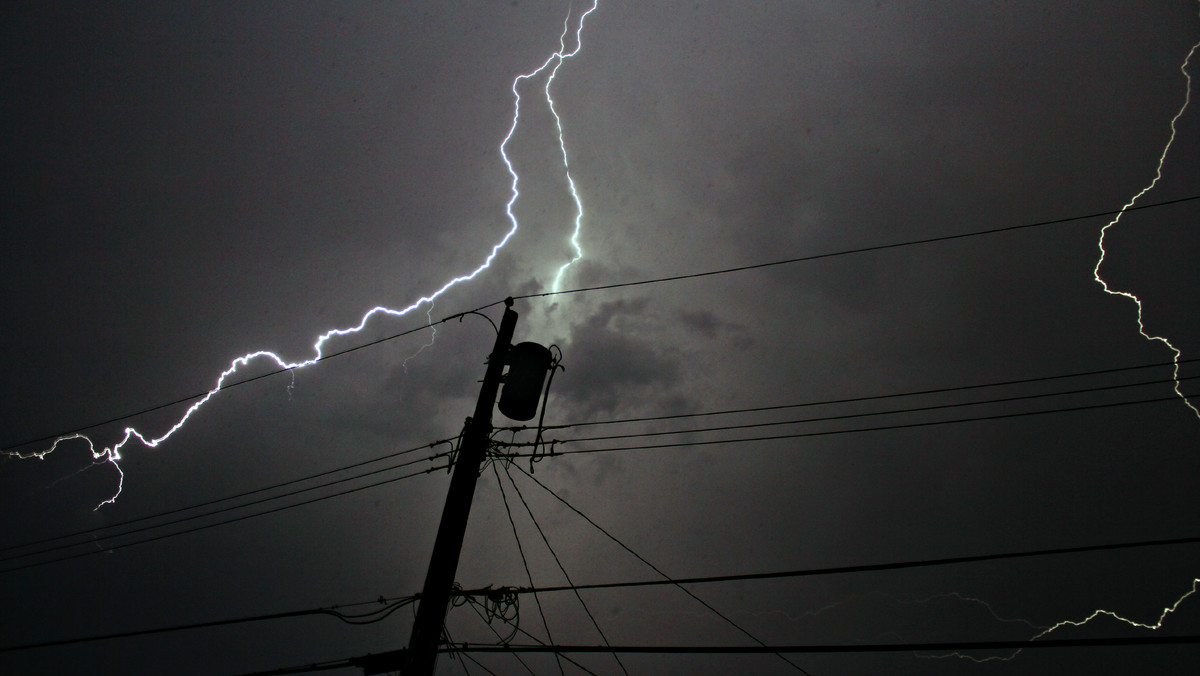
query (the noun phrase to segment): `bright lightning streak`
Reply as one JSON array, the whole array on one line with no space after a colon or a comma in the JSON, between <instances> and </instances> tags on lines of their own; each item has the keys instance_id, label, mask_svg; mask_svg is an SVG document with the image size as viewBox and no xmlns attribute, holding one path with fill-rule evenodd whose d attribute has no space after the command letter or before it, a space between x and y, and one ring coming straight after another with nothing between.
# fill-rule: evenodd
<instances>
[{"instance_id":1,"label":"bright lightning streak","mask_svg":"<svg viewBox=\"0 0 1200 676\"><path fill-rule=\"evenodd\" d=\"M582 32L586 18L599 6L596 0L589 9L581 14L575 36L575 47L571 52L566 51L565 39L569 31L569 14L565 20L559 43L560 49L549 57L540 67L526 74L518 76L513 83L512 89L516 102L513 123L508 134L501 145L501 154L512 178L512 196L506 207L506 211L515 231L517 220L511 209L519 196L518 187L518 176L505 151L506 146L517 129L521 96L516 88L521 81L535 77L549 69L549 73L545 86L545 97L556 124L558 142L569 189L576 207L573 232L570 241L575 251L574 257L559 268L551 287L553 291L559 290L562 277L568 267L583 257L583 252L578 240L583 214L583 206L569 169L569 162L562 122L550 93L552 83L564 61L578 54L582 47Z\"/></svg>"},{"instance_id":2,"label":"bright lightning streak","mask_svg":"<svg viewBox=\"0 0 1200 676\"><path fill-rule=\"evenodd\" d=\"M565 48L566 22L559 42L560 48L535 70L516 76L511 87L514 97L514 112L511 126L499 147L501 157L512 179L511 196L504 209L512 226L492 248L481 264L468 273L452 278L434 291L399 309L377 306L366 312L355 327L333 329L319 335L313 346L314 357L300 361L289 361L271 351L258 351L235 358L219 376L211 390L191 405L179 419L159 436L149 436L132 427L126 427L119 442L98 450L92 439L81 433L65 435L54 440L48 449L33 452L5 451L6 456L22 459L36 458L43 459L58 448L62 443L78 439L86 443L95 464L111 464L118 472L118 486L113 495L97 505L96 509L115 501L123 489L124 475L119 466L122 449L134 438L145 447L154 448L167 441L225 386L227 379L252 362L266 359L281 369L294 371L313 365L322 359L324 344L333 339L361 332L373 318L384 315L401 318L424 304L432 305L436 299L457 285L474 279L489 267L500 251L519 230L519 222L512 209L519 198L519 177L505 151L519 124L521 98L517 88L522 81L533 78L550 69L550 76L546 85L546 96L553 112L553 102L549 94L550 83L565 60L576 55L582 47L581 37L586 17L597 8L598 0L590 8L581 15L575 35L575 48L568 53ZM576 250L576 257L560 269L556 284L567 266L583 256L577 242L582 206L568 173L568 181L578 209L573 240ZM561 121L554 113L565 166L567 158Z\"/></svg>"},{"instance_id":3,"label":"bright lightning streak","mask_svg":"<svg viewBox=\"0 0 1200 676\"><path fill-rule=\"evenodd\" d=\"M1133 206L1142 196L1153 189L1162 177L1163 168L1168 154L1176 138L1176 124L1188 107L1190 100L1192 79L1187 69L1190 61L1200 44L1193 44L1179 69L1186 79L1186 88L1184 102L1170 122L1170 136L1160 155L1153 180L1127 202L1113 219L1101 229L1098 244L1100 255L1093 271L1094 280L1101 285L1105 293L1126 298L1135 303L1137 321L1139 332L1146 340L1163 343L1173 354L1174 372L1174 391L1199 419L1200 411L1182 392L1179 377L1181 351L1172 344L1167 337L1148 334L1143 322L1143 302L1134 292L1113 289L1100 275L1100 269L1104 262L1107 254L1104 244L1108 230L1117 224L1126 210Z\"/></svg>"},{"instance_id":4,"label":"bright lightning streak","mask_svg":"<svg viewBox=\"0 0 1200 676\"><path fill-rule=\"evenodd\" d=\"M433 346L436 340L437 330L432 319L432 313L434 306L432 302L426 312L429 329L431 332L430 341L424 344L414 353L402 361L402 368L405 374L408 374L407 367L408 362L417 357L427 349Z\"/></svg>"},{"instance_id":5,"label":"bright lightning streak","mask_svg":"<svg viewBox=\"0 0 1200 676\"><path fill-rule=\"evenodd\" d=\"M1176 138L1177 124L1189 106L1193 79L1188 71L1190 62L1200 45L1199 41L1191 46L1180 68L1186 82L1184 101L1170 121L1170 135L1160 154L1153 179L1124 205L1114 218L1101 229L1098 244L1100 254L1093 271L1094 280L1101 285L1105 293L1130 299L1135 305L1139 333L1148 341L1161 343L1173 353L1174 375L1174 392L1200 419L1200 410L1182 393L1179 376L1181 351L1164 336L1152 335L1146 331L1143 319L1143 301L1133 292L1113 289L1099 272L1108 254L1104 245L1107 233L1141 197L1155 188L1161 179L1168 154ZM1065 627L1081 627L1100 617L1109 617L1134 628L1157 630L1161 628L1168 617L1175 612L1184 601L1196 593L1200 578L1194 578L1190 589L1169 606L1164 609L1156 621L1146 623L1133 620L1106 609L1097 609L1081 620L1066 620L1055 623L1029 639L1035 641ZM922 656L928 658L945 658L956 657L977 662L1010 661L1022 652L1018 650L1007 656L994 656L979 658L959 653Z\"/></svg>"},{"instance_id":6,"label":"bright lightning streak","mask_svg":"<svg viewBox=\"0 0 1200 676\"><path fill-rule=\"evenodd\" d=\"M1200 577L1192 580L1190 589L1172 603L1164 608L1156 620L1151 622L1141 622L1123 616L1111 610L1097 609L1082 619L1078 620L1065 620L1057 622L1031 637L1028 642L1035 641L1065 627L1082 627L1101 617L1107 617L1122 623L1132 628L1156 631L1161 629L1169 617L1190 597L1196 594L1200 585ZM960 658L979 663L994 661L1011 661L1023 651L1019 649L1006 656L991 656L984 658L979 658L957 652L937 655L922 655L923 658L930 659Z\"/></svg>"},{"instance_id":7,"label":"bright lightning streak","mask_svg":"<svg viewBox=\"0 0 1200 676\"><path fill-rule=\"evenodd\" d=\"M583 214L583 205L570 172L569 161L561 119L558 114L551 96L551 86L565 58L575 55L582 48L581 34L577 31L575 51L565 55L565 40L568 30L569 15L564 21L563 31L560 37L560 54L564 54L555 65L546 81L545 92L548 107L555 120L565 175L568 182L568 186L576 208L573 231L570 241L575 253L572 259L559 268L551 287L551 291L560 291L561 281L566 269L582 258L584 254L579 239ZM580 17L580 32L584 20L596 7L595 2L590 9Z\"/></svg>"},{"instance_id":8,"label":"bright lightning streak","mask_svg":"<svg viewBox=\"0 0 1200 676\"><path fill-rule=\"evenodd\" d=\"M1039 639L1065 626L1082 627L1098 617L1109 617L1126 624L1131 627L1156 631L1162 628L1167 618L1176 611L1185 600L1197 593L1197 587L1200 583L1200 577L1192 580L1191 588L1172 604L1164 608L1156 621L1148 623L1139 622L1122 616L1113 611L1102 609L1097 609L1082 620L1069 620L1061 621L1051 626L1044 631L1032 637L1031 641Z\"/></svg>"}]
</instances>

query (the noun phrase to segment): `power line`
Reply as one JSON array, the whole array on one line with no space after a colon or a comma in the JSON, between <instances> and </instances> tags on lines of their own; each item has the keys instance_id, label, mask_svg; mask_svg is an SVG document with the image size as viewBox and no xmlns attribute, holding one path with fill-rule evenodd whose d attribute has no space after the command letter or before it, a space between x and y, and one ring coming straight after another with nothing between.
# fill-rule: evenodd
<instances>
[{"instance_id":1,"label":"power line","mask_svg":"<svg viewBox=\"0 0 1200 676\"><path fill-rule=\"evenodd\" d=\"M540 639L502 616L497 616L504 622L511 625L516 633L520 633L541 645L551 645L553 642L544 642ZM478 609L478 602L470 597L466 597L469 605L479 618L487 623L489 628L501 643L507 643L483 616ZM596 676L596 674L568 656L566 655L560 655L561 658L572 664L584 672L592 676ZM532 671L518 655L518 660L532 675Z\"/></svg>"},{"instance_id":2,"label":"power line","mask_svg":"<svg viewBox=\"0 0 1200 676\"><path fill-rule=\"evenodd\" d=\"M0 653L62 646L90 642L111 640L165 633L257 622L320 615L331 616L351 624L370 624L383 620L398 609L410 604L417 599L414 595L392 599L381 598L373 601L310 609L248 616L146 629L121 632L0 647ZM366 613L352 614L343 613L340 609L367 605L381 605L381 608Z\"/></svg>"},{"instance_id":3,"label":"power line","mask_svg":"<svg viewBox=\"0 0 1200 676\"><path fill-rule=\"evenodd\" d=\"M662 416L579 422L548 426L544 429L565 429L577 427L736 414L880 400L938 393L943 393L1130 371L1171 365L1168 361L1155 364L1148 364L1013 380L895 393L737 409L719 410ZM634 434L574 438L557 441L564 443L730 430L836 420L879 415L905 413L1082 393L1174 382L1173 378L1122 384L967 402L804 419ZM415 447L279 483L269 486L90 529L82 530L0 548L1 553L76 537L95 535L118 528L251 496L405 455L426 448L452 443L452 439L442 439ZM0 559L1 562L89 543L84 542L71 544ZM117 537L221 512L210 513L108 536ZM369 475L365 474L340 480L349 481ZM530 428L522 427L505 428L518 431ZM1189 381L1198 376L1180 378ZM1180 363L1199 361L1195 358ZM331 482L315 488L339 483ZM253 502L229 509L247 506Z\"/></svg>"},{"instance_id":4,"label":"power line","mask_svg":"<svg viewBox=\"0 0 1200 676\"><path fill-rule=\"evenodd\" d=\"M971 650L1053 649L1151 646L1162 647L1200 644L1200 635L1179 635L1175 636L1149 636L1082 639L1051 639L1032 641L991 641L919 642L871 644L776 645L758 646L667 646L663 645L615 646L614 651L632 654L715 654L738 655L801 653L815 654L828 653L953 652ZM605 646L585 645L504 645L463 643L457 645L439 648L439 652L484 653L597 653L610 651ZM372 657L368 656L275 670L255 672L242 676L276 676L355 667L363 664Z\"/></svg>"},{"instance_id":5,"label":"power line","mask_svg":"<svg viewBox=\"0 0 1200 676\"><path fill-rule=\"evenodd\" d=\"M335 493L315 497L299 502L239 516L216 522L125 543L116 544L103 548L8 568L0 570L0 574L9 573L80 558L102 552L109 552L137 545L153 542L180 535L188 534L215 527L234 523L342 496L442 470L448 469L450 465L442 465Z\"/></svg>"},{"instance_id":6,"label":"power line","mask_svg":"<svg viewBox=\"0 0 1200 676\"><path fill-rule=\"evenodd\" d=\"M104 536L113 539L179 524L289 497L356 480L450 455L449 451L367 472L353 476L334 480L318 485L302 488L278 495L266 497L251 501L160 523L147 525ZM20 554L0 558L0 562L26 558L86 545L91 543L86 541L58 545ZM93 530L98 532L106 529L102 527ZM151 517L144 517L141 521Z\"/></svg>"},{"instance_id":7,"label":"power line","mask_svg":"<svg viewBox=\"0 0 1200 676\"><path fill-rule=\"evenodd\" d=\"M531 586L533 585L531 572L524 551L507 498L506 492L502 483L495 463L491 463L503 503L526 574ZM547 635L547 641L553 644L553 638L541 602L536 593L534 593L534 600ZM561 663L556 656L556 660L561 674L563 670Z\"/></svg>"},{"instance_id":8,"label":"power line","mask_svg":"<svg viewBox=\"0 0 1200 676\"><path fill-rule=\"evenodd\" d=\"M345 659L310 664L301 666L280 668L246 673L240 676L282 676L294 674L319 672L353 668L359 666L359 658L349 658Z\"/></svg>"},{"instance_id":9,"label":"power line","mask_svg":"<svg viewBox=\"0 0 1200 676\"><path fill-rule=\"evenodd\" d=\"M975 555L932 559L832 567L651 580L645 580L527 588L518 587L502 588L505 592L519 595L571 591L748 581L870 572L973 563L1001 560L1171 546L1200 544L1200 537L1177 538ZM274 613L82 637L0 647L0 652L10 652L203 628L320 614L353 618L371 617L385 612L393 612L395 603L408 604L418 599L418 594L303 610ZM496 587L455 591L452 595L470 598L497 593ZM357 615L345 615L340 609L381 604L382 609ZM518 631L536 642L541 640L517 626Z\"/></svg>"},{"instance_id":10,"label":"power line","mask_svg":"<svg viewBox=\"0 0 1200 676\"><path fill-rule=\"evenodd\" d=\"M161 512L92 528L0 548L1 553L81 536L95 535L113 529L239 499L303 482L409 454L425 448L433 448L444 443L451 443L452 440L444 439L382 456L278 483L273 485ZM0 558L0 562L30 555L24 554L14 557ZM367 475L365 474L341 480L347 481ZM170 524L159 524L148 528L153 528ZM77 546L85 543L75 543L67 546ZM430 458L439 457L445 454L436 454ZM111 537L116 537L129 533L122 533ZM394 469L405 465L398 465L390 469ZM238 507L243 507L253 503L247 503ZM52 551L61 547L41 551Z\"/></svg>"},{"instance_id":11,"label":"power line","mask_svg":"<svg viewBox=\"0 0 1200 676\"><path fill-rule=\"evenodd\" d=\"M469 655L465 653L458 655L462 658L467 659L474 663L481 668L485 670L488 674L492 674L492 676L498 676L485 666ZM464 672L465 670L465 666L464 664Z\"/></svg>"},{"instance_id":12,"label":"power line","mask_svg":"<svg viewBox=\"0 0 1200 676\"><path fill-rule=\"evenodd\" d=\"M698 584L777 579L888 571L939 566L969 564L1012 559L1054 556L1158 547L1200 544L1200 536L1152 540L974 555L870 564L762 572L730 574L659 580L628 581L565 586L530 588L504 588L509 592L516 594L545 593L579 590L593 590L691 584ZM469 596L485 595L496 591L492 589L458 590L454 594Z\"/></svg>"},{"instance_id":13,"label":"power line","mask_svg":"<svg viewBox=\"0 0 1200 676\"><path fill-rule=\"evenodd\" d=\"M746 629L686 588L674 582L671 577L632 549L552 490L531 474L519 466L515 466L529 479L592 526L663 578L721 619L760 646L767 645ZM809 674L804 668L788 659L779 653L773 653L778 657L798 671L807 675Z\"/></svg>"},{"instance_id":14,"label":"power line","mask_svg":"<svg viewBox=\"0 0 1200 676\"><path fill-rule=\"evenodd\" d=\"M507 643L512 636L519 630L519 625L512 624L514 630L507 638L502 636L492 625L491 620L487 617L479 610L477 602L473 598L467 597L467 605L486 626L501 643ZM518 654L516 657L519 662L531 676L536 676L536 674ZM540 644L545 643L526 632L522 632L532 638ZM499 618L504 622L504 617Z\"/></svg>"},{"instance_id":15,"label":"power line","mask_svg":"<svg viewBox=\"0 0 1200 676\"><path fill-rule=\"evenodd\" d=\"M786 653L867 653L890 652L945 652L969 650L997 650L1043 648L1080 648L1126 646L1162 646L1200 644L1200 635L1175 635L1168 636L1113 637L1086 639L1055 639L1032 641L1009 640L1001 641L915 642L871 644L779 645L749 646L613 646L612 651L624 653L655 654L763 654ZM441 652L510 653L535 653L556 651L566 653L590 653L609 652L606 646L572 645L513 645L469 644L465 643L439 650Z\"/></svg>"},{"instance_id":16,"label":"power line","mask_svg":"<svg viewBox=\"0 0 1200 676\"><path fill-rule=\"evenodd\" d=\"M31 444L57 439L98 427L163 409L207 396L210 391L205 391L144 408L137 411L111 417L105 420L75 427L63 432L29 439L4 446L0 451L10 451ZM332 353L324 354L312 363L321 362L424 330L429 329L466 313L460 313L460 315L452 315L432 323ZM224 391L269 377L294 370L293 368L277 368L261 374L221 386L219 390Z\"/></svg>"},{"instance_id":17,"label":"power line","mask_svg":"<svg viewBox=\"0 0 1200 676\"><path fill-rule=\"evenodd\" d=\"M974 401L960 402L876 411L754 423L638 433L633 433L552 440L560 444L569 443L663 436L682 434L737 430L795 424L844 420L885 415L895 415L1001 403L1008 403L1043 398L1108 391L1119 389L1171 383L1200 378L1200 376L1190 376L1185 378L1156 380L1062 391L1004 397Z\"/></svg>"},{"instance_id":18,"label":"power line","mask_svg":"<svg viewBox=\"0 0 1200 676\"><path fill-rule=\"evenodd\" d=\"M595 421L586 421L544 426L543 430L564 429L586 426L662 421L674 419L772 411L776 410L833 405L956 392L978 389L1035 383L1048 381L1110 374L1135 370L1174 366L1177 362L1156 362L1156 363L1059 374L1018 379L898 392L833 399L752 407L655 416L635 417ZM532 429L528 426L512 426L497 429L516 431ZM1177 364L1196 363L1200 358L1180 359ZM1156 384L1175 381L1172 379L1148 382L1143 384Z\"/></svg>"},{"instance_id":19,"label":"power line","mask_svg":"<svg viewBox=\"0 0 1200 676\"><path fill-rule=\"evenodd\" d=\"M267 497L241 504L192 515L161 523L148 525L104 536L113 539L213 516L285 498L409 466L422 462L435 459L449 453L443 453L368 472L352 477L340 479L274 496ZM81 546L87 546L91 542L81 542L65 544L1 558L0 562L32 557ZM190 529L136 542L90 550L81 554L95 554L101 551L111 551L135 544L152 541L205 528ZM270 510L245 517L270 513L278 510ZM21 568L0 570L1 573ZM231 523L240 519L220 523ZM66 559L55 559L53 562Z\"/></svg>"},{"instance_id":20,"label":"power line","mask_svg":"<svg viewBox=\"0 0 1200 676\"><path fill-rule=\"evenodd\" d=\"M574 584L558 556L550 544L546 535L534 516L532 510L512 477L506 464L505 474L525 509L530 519L561 572L569 585ZM600 626L579 592L575 589L574 593L585 613L600 636L605 645L609 645L609 640ZM623 673L627 676L629 673L624 664L614 652L613 657Z\"/></svg>"},{"instance_id":21,"label":"power line","mask_svg":"<svg viewBox=\"0 0 1200 676\"><path fill-rule=\"evenodd\" d=\"M952 420L929 421L858 428L713 440L561 451L555 451L552 455L563 455L702 446L707 445L788 439L901 429L1002 419L1054 413L1071 412L1137 404L1156 403L1178 400L1175 396L1157 398L1022 412L970 417ZM350 493L445 468L440 466L424 471L350 490L282 507L240 516L236 518L135 541L92 550L67 556L0 570L0 574L72 559L105 551L112 551L137 544L141 544L243 520L247 518L273 513L280 510ZM426 458L333 481L323 484L212 511L180 518L169 522L145 526L112 535L107 537L121 537L215 515L347 482L421 462L445 456L449 452L443 452ZM90 543L82 542L62 545L6 557L0 561L7 561L41 555ZM677 431L672 434L708 431L718 429L725 430L763 426L763 423L747 425ZM898 411L887 411L871 414L857 414L788 422L798 423L892 413ZM551 444L600 439L604 437L551 440ZM513 453L508 457L530 457L531 454ZM397 455L426 447L422 446L392 455ZM354 467L368 464L372 459L348 467ZM312 476L319 476L342 470L332 470ZM954 404L935 407L940 408L967 404ZM175 513L191 508L182 508L167 513ZM153 517L144 517L132 521L140 521ZM280 484L290 484L300 480ZM15 547L32 546L28 544ZM104 529L92 529L97 532Z\"/></svg>"},{"instance_id":22,"label":"power line","mask_svg":"<svg viewBox=\"0 0 1200 676\"><path fill-rule=\"evenodd\" d=\"M742 266L620 283L517 296L513 299L538 298L669 282L752 270L857 254L1007 232L1066 223L1139 210L1169 206L1200 199L1200 194L1178 199L1133 206L1123 209L963 233L830 252ZM28 439L1 447L0 451L10 451L28 445L60 438L207 396L207 391L182 397L133 412L111 417L105 420L75 427L63 432ZM321 356L315 361L323 361L428 329L466 315L479 312L501 304L504 300L498 300L468 311L456 313L429 324ZM292 370L280 368L220 387L225 390Z\"/></svg>"},{"instance_id":23,"label":"power line","mask_svg":"<svg viewBox=\"0 0 1200 676\"><path fill-rule=\"evenodd\" d=\"M1162 207L1200 199L1200 194L1178 199L1083 215L962 233L850 249L728 268L635 281L515 296L514 299L537 298L588 292L691 279L732 273L851 255L1002 233L1066 223L1094 218L1111 216L1136 210Z\"/></svg>"},{"instance_id":24,"label":"power line","mask_svg":"<svg viewBox=\"0 0 1200 676\"><path fill-rule=\"evenodd\" d=\"M431 448L451 441L447 439L433 442L394 453L239 494L100 527L6 547L0 550L4 552L80 536L95 535L120 527L212 505L268 491L408 454L427 447ZM1074 390L989 400L886 411L742 425L690 429L667 432L591 437L557 440L562 443L715 431L732 430L783 424L795 424L955 407L1037 397L1054 396L1109 389L1164 383L1169 381L1161 380ZM555 426L551 429L647 420L690 417L794 408L846 402L855 402L909 396L910 393L892 393L821 402L808 402L723 411L714 411L647 418L606 421L594 421ZM179 519L170 522L151 525L107 536L119 537L217 514L361 478L414 463L405 463L396 466L303 489L286 494ZM1156 367L1165 363L1114 368L1017 380L918 391L910 394L940 393L960 390L1111 373ZM77 542L6 557L0 561L8 561L90 544L89 542ZM675 445L657 445L614 449L597 449L592 452L670 447ZM731 443L778 438L770 436L725 441ZM811 433L805 435L844 433L863 430L844 430L835 432ZM699 445L724 442L693 442L685 445ZM866 428L867 431L892 428L888 427ZM962 421L940 421L932 425ZM447 455L443 452L426 459ZM782 435L792 439L794 435Z\"/></svg>"},{"instance_id":25,"label":"power line","mask_svg":"<svg viewBox=\"0 0 1200 676\"><path fill-rule=\"evenodd\" d=\"M588 449L552 451L547 454L521 453L505 454L509 458L557 456L641 450L651 450L700 446L815 437L882 431L889 431L943 425L996 420L1042 415L1103 409L1123 406L1180 401L1178 396L1156 398L1030 411L1025 412L979 416L949 420L915 422L869 427L796 433L727 439ZM546 440L544 444L564 443L569 440Z\"/></svg>"}]
</instances>

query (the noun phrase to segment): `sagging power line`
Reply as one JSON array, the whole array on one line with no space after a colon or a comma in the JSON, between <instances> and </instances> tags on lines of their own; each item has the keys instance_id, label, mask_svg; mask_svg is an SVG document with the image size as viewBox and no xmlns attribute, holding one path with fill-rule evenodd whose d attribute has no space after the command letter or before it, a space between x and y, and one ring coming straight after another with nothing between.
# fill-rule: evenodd
<instances>
[{"instance_id":1,"label":"sagging power line","mask_svg":"<svg viewBox=\"0 0 1200 676\"><path fill-rule=\"evenodd\" d=\"M1132 211L1159 208L1199 200L1200 194L1178 199L1133 206L1119 210L1112 210L1002 227L856 248L699 272L572 289L516 296L516 300L585 293L701 278L873 252L1050 226L1115 215ZM181 397L95 422L74 426L58 433L29 438L0 447L0 452L14 451L25 446L67 436L202 398L207 395L207 391ZM505 300L498 300L467 311L455 313L421 326L365 343L322 355L316 362L321 362L435 327L468 314L477 313L501 305ZM287 368L276 368L258 375L223 385L221 390L227 390L292 370Z\"/></svg>"},{"instance_id":2,"label":"sagging power line","mask_svg":"<svg viewBox=\"0 0 1200 676\"><path fill-rule=\"evenodd\" d=\"M0 569L4 573L73 559L228 524L314 502L392 483L388 480L279 508L273 508L194 528L188 528L134 541L96 548L92 539L54 545L23 552L18 550L80 537L88 538L103 537L110 540L206 518L354 481L427 461L450 457L454 451L445 451L410 461L247 502L188 515L160 523L146 522L263 493L406 455L421 450L452 442L448 438L238 494L99 527L5 547L0 552L12 552L0 558L0 562L16 561L84 546L90 547L86 552ZM618 452L747 443L871 432L964 423L1152 403L1176 401L1174 397L1147 398L1001 414L846 429L666 443L570 450L557 450L554 446L584 442L740 430L794 424L804 424L938 410L1162 384L1168 380L1146 380L1136 382L982 400L788 420L601 436L548 439L553 455ZM769 411L944 393L1145 369L1166 364L1133 366L919 391L881 394L850 398L643 418L583 422L546 426L542 429L553 429ZM403 479L447 468L443 465L395 479ZM506 454L511 457L542 457L535 452ZM505 445L515 447L528 446L535 442L513 442ZM139 523L146 525L114 532L118 529ZM516 432L527 427L507 427Z\"/></svg>"}]
</instances>

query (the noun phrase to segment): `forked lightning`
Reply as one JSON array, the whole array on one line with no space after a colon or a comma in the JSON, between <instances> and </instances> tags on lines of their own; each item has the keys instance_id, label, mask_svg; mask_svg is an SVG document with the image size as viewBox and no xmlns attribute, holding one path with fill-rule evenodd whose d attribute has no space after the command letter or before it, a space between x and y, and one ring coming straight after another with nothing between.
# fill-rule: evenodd
<instances>
[{"instance_id":1,"label":"forked lightning","mask_svg":"<svg viewBox=\"0 0 1200 676\"><path fill-rule=\"evenodd\" d=\"M570 13L564 21L564 28L559 40L559 48L534 70L516 77L511 88L515 99L512 123L499 148L501 157L511 177L511 196L504 209L511 226L500 240L494 244L482 263L468 273L451 278L436 290L399 309L377 306L366 312L356 326L329 330L319 336L313 346L314 356L303 361L289 361L271 351L257 351L237 358L219 375L214 386L202 397L193 403L175 423L159 435L148 435L132 427L126 427L119 442L99 449L91 438L79 432L56 438L48 448L32 452L6 451L7 456L19 458L44 458L64 443L79 440L86 444L95 464L111 464L118 472L118 485L113 495L100 503L97 507L114 502L123 488L124 475L119 466L122 450L132 439L149 448L156 448L176 433L211 399L225 386L228 379L250 363L260 360L268 360L282 369L294 371L314 364L321 360L326 343L333 339L362 331L374 317L385 315L397 317L406 315L424 305L431 305L439 297L458 284L472 280L487 269L500 251L519 230L519 222L512 209L520 197L519 177L505 149L519 126L521 97L517 87L525 81L549 71L545 87L546 99L554 116L564 167L567 171L568 184L577 209L571 240L575 256L558 270L553 284L556 290L567 267L581 258L583 254L578 242L582 213L582 204L570 175L562 124L550 95L550 87L559 69L566 60L578 54L582 46L582 33L585 20L597 7L597 0L579 18L575 33L574 49L568 52L566 48L566 38L569 33Z\"/></svg>"}]
</instances>

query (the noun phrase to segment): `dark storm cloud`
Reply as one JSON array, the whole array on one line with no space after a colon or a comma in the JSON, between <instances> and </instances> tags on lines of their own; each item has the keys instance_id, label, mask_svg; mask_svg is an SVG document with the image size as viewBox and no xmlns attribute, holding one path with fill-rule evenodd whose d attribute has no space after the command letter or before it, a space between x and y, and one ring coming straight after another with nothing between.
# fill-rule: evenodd
<instances>
[{"instance_id":1,"label":"dark storm cloud","mask_svg":"<svg viewBox=\"0 0 1200 676\"><path fill-rule=\"evenodd\" d=\"M575 401L585 418L592 414L612 414L647 396L668 397L680 382L682 369L679 359L663 344L639 329L636 321L649 313L649 299L643 298L630 300L624 299L601 304L594 314L572 327L572 339L564 348L564 354L570 354L569 360L564 362L568 369L559 379L562 385L554 390Z\"/></svg>"},{"instance_id":2,"label":"dark storm cloud","mask_svg":"<svg viewBox=\"0 0 1200 676\"><path fill-rule=\"evenodd\" d=\"M683 311L678 314L681 323L688 329L706 338L715 338L727 325L719 319L713 312L705 310L691 312Z\"/></svg>"}]
</instances>

